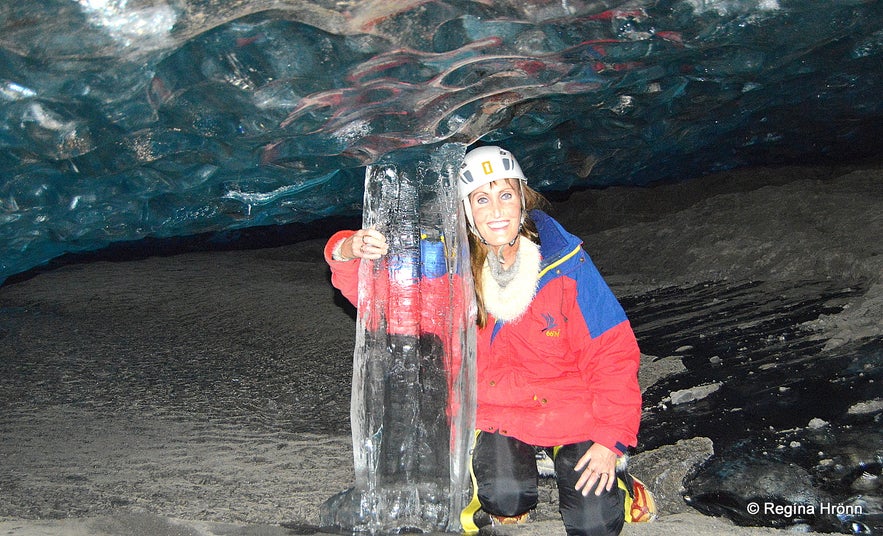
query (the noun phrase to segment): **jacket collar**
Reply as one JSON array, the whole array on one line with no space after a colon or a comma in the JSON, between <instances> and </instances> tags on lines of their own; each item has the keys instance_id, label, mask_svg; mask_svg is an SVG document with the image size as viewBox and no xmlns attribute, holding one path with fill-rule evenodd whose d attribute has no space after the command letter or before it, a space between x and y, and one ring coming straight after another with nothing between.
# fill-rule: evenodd
<instances>
[{"instance_id":1,"label":"jacket collar","mask_svg":"<svg viewBox=\"0 0 883 536\"><path fill-rule=\"evenodd\" d=\"M570 254L577 248L581 246L583 242L580 238L568 232L553 218L544 212L536 209L531 211L530 215L537 227L540 239L541 270L559 261Z\"/></svg>"}]
</instances>

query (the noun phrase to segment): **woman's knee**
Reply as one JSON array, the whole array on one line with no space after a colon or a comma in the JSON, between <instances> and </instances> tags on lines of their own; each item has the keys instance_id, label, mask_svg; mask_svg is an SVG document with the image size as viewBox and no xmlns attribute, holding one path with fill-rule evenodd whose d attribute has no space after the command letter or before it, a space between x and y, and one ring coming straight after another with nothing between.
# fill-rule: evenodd
<instances>
[{"instance_id":1,"label":"woman's knee","mask_svg":"<svg viewBox=\"0 0 883 536\"><path fill-rule=\"evenodd\" d=\"M587 496L571 497L560 502L559 508L568 536L614 536L620 534L624 523L624 492L618 488L613 488L609 492L605 492L600 496L595 496L593 492Z\"/></svg>"},{"instance_id":2,"label":"woman's knee","mask_svg":"<svg viewBox=\"0 0 883 536\"><path fill-rule=\"evenodd\" d=\"M596 496L594 488L585 496L574 487L583 472L574 470L576 463L592 444L590 441L583 443L563 446L556 452L555 463L559 495L559 509L569 536L610 536L619 534L624 524L624 507L625 495L623 490L614 484L608 492L607 490Z\"/></svg>"},{"instance_id":3,"label":"woman's knee","mask_svg":"<svg viewBox=\"0 0 883 536\"><path fill-rule=\"evenodd\" d=\"M492 479L492 480L479 483L478 496L484 510L490 514L509 517L517 516L536 507L538 500L538 493L536 485L531 486L525 483L506 479Z\"/></svg>"},{"instance_id":4,"label":"woman's knee","mask_svg":"<svg viewBox=\"0 0 883 536\"><path fill-rule=\"evenodd\" d=\"M478 484L478 497L484 510L490 514L509 517L516 516L536 507L538 498L538 478L534 448L516 439L498 434L482 433L478 436L472 462L474 474Z\"/></svg>"}]
</instances>

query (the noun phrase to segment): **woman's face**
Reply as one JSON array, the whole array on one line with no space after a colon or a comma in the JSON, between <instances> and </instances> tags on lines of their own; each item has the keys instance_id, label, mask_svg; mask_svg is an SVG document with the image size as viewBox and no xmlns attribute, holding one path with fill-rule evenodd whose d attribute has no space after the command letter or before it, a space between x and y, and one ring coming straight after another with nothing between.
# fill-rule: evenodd
<instances>
[{"instance_id":1,"label":"woman's face","mask_svg":"<svg viewBox=\"0 0 883 536\"><path fill-rule=\"evenodd\" d=\"M499 246L510 243L516 238L520 228L522 204L520 189L515 179L501 179L481 186L469 195L469 199L475 228L489 246Z\"/></svg>"}]
</instances>

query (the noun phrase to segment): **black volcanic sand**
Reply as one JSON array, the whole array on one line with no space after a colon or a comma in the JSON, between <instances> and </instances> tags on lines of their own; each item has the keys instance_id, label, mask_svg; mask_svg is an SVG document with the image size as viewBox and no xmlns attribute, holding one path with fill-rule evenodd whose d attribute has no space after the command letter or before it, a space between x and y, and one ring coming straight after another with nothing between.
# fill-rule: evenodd
<instances>
[{"instance_id":1,"label":"black volcanic sand","mask_svg":"<svg viewBox=\"0 0 883 536\"><path fill-rule=\"evenodd\" d=\"M320 502L351 484L352 458L348 427L354 314L330 285L321 253L322 239L269 248L194 252L134 259L71 263L4 285L0 296L0 533L27 536L50 534L292 534L312 532ZM557 204L555 214L580 237L628 311L644 353L645 416L632 467L641 478L659 488L664 508L657 523L627 527L625 534L776 534L777 528L738 527L720 514L745 522L719 499L750 496L758 482L722 481L720 467L747 467L746 472L790 467L809 475L812 498L841 501L860 493L879 502L883 391L881 387L883 176L878 166L746 170L679 184L638 189L618 188L580 192ZM650 463L663 448L694 438L709 438L716 456L696 451L682 489L664 489L666 462ZM523 535L562 533L551 482L544 481L543 502ZM794 520L769 516L748 521L784 528ZM804 530L838 529L811 519L799 525Z\"/></svg>"}]
</instances>

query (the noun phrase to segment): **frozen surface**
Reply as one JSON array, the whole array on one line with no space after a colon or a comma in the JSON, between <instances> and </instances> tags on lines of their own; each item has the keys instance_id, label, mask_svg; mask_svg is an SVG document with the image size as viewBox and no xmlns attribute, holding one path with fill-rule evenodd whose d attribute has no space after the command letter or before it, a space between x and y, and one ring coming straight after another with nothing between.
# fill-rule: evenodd
<instances>
[{"instance_id":1,"label":"frozen surface","mask_svg":"<svg viewBox=\"0 0 883 536\"><path fill-rule=\"evenodd\" d=\"M471 497L468 463L475 423L475 368L474 311L471 281L468 248L458 210L456 162L466 153L463 144L448 144L426 152L422 147L396 159L396 164L380 163L367 167L363 226L379 229L389 240L390 253L379 261L360 263L359 298L350 410L355 472L355 486L328 499L322 506L319 525L349 532L380 534L461 530L459 515Z\"/></svg>"},{"instance_id":2,"label":"frozen surface","mask_svg":"<svg viewBox=\"0 0 883 536\"><path fill-rule=\"evenodd\" d=\"M0 3L0 281L67 252L97 249L111 242L206 233L224 236L227 230L360 213L364 167L401 148L446 141L471 142L479 138L504 144L516 154L538 190L676 180L748 165L817 161L836 162L880 153L883 49L883 7L878 0L674 0L629 2L534 1L212 0L49 0Z\"/></svg>"}]
</instances>

